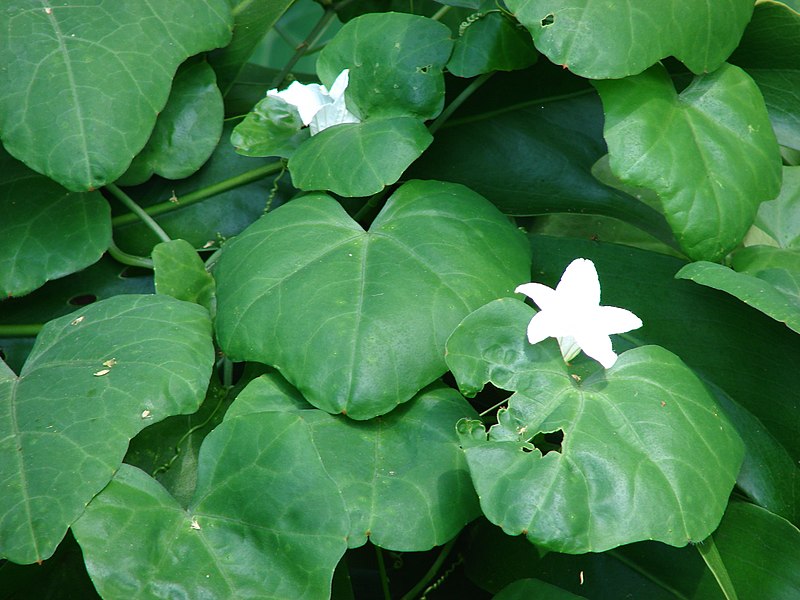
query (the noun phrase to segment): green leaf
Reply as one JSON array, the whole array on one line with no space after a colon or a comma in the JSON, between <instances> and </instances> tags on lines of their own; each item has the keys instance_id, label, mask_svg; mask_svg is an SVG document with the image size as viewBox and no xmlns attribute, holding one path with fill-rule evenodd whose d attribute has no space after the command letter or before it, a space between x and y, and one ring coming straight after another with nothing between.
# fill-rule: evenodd
<instances>
[{"instance_id":1,"label":"green leaf","mask_svg":"<svg viewBox=\"0 0 800 600\"><path fill-rule=\"evenodd\" d=\"M198 406L207 384L214 355L208 313L203 308L162 296L129 296L113 297L49 322L42 330L18 378L0 362L0 481L4 482L0 488L0 554L15 562L28 563L48 558L88 501L109 482L121 461L129 441L139 430L172 414L193 412Z\"/></svg>"},{"instance_id":2,"label":"green leaf","mask_svg":"<svg viewBox=\"0 0 800 600\"><path fill-rule=\"evenodd\" d=\"M241 155L254 157L267 156L291 157L300 145L310 137L310 132L304 126L296 108L279 98L267 96L260 101L232 131L230 142Z\"/></svg>"},{"instance_id":3,"label":"green leaf","mask_svg":"<svg viewBox=\"0 0 800 600\"><path fill-rule=\"evenodd\" d=\"M657 346L646 346L622 353L613 368L598 371L580 381L568 371L554 340L531 346L524 332L535 311L516 299L499 299L475 311L460 324L447 342L447 362L463 393L473 396L487 382L515 393L497 416L499 422L486 433L481 421L460 421L459 432L484 515L511 535L524 534L532 542L557 551L575 553L605 550L642 539L655 539L677 547L706 538L719 523L742 460L743 444L699 379L675 355ZM536 445L536 435L561 431L564 439L556 450L542 452Z\"/></svg>"},{"instance_id":4,"label":"green leaf","mask_svg":"<svg viewBox=\"0 0 800 600\"><path fill-rule=\"evenodd\" d=\"M745 31L739 46L730 58L730 62L744 68L758 85L763 95L779 144L800 150L800 100L795 92L800 85L800 14L793 10L781 2L761 1L756 4L752 18Z\"/></svg>"},{"instance_id":5,"label":"green leaf","mask_svg":"<svg viewBox=\"0 0 800 600\"><path fill-rule=\"evenodd\" d=\"M587 0L507 0L507 6L531 33L537 48L552 61L586 78L619 78L640 73L663 58L674 56L696 74L714 71L721 65L737 45L753 11L753 2L749 0L734 0L722 3L711 0L677 0L649 2L645 5L631 1L601 4Z\"/></svg>"},{"instance_id":6,"label":"green leaf","mask_svg":"<svg viewBox=\"0 0 800 600\"><path fill-rule=\"evenodd\" d=\"M605 136L609 149L611 169L623 182L652 189L659 195L665 215L685 253L695 260L719 260L739 243L753 222L760 202L775 197L780 189L780 154L758 89L744 71L731 65L725 65L715 72L698 78L678 95L664 68L657 66L640 75L622 80L596 82L606 113Z\"/></svg>"},{"instance_id":7,"label":"green leaf","mask_svg":"<svg viewBox=\"0 0 800 600\"><path fill-rule=\"evenodd\" d=\"M470 16L461 26L460 35L455 41L452 55L447 65L448 71L459 77L470 77L494 71L510 71L524 68L536 62L538 56L529 33L518 25L504 13L498 10L493 0L488 0L481 5L480 12Z\"/></svg>"},{"instance_id":8,"label":"green leaf","mask_svg":"<svg viewBox=\"0 0 800 600\"><path fill-rule=\"evenodd\" d=\"M777 241L778 245L783 248L789 248L800 249L800 167L795 166L791 167L783 167L783 181L780 193L777 198L763 203L759 206L755 224Z\"/></svg>"},{"instance_id":9,"label":"green leaf","mask_svg":"<svg viewBox=\"0 0 800 600\"><path fill-rule=\"evenodd\" d=\"M214 296L215 288L213 277L206 271L204 263L194 248L184 240L179 239L158 244L153 250L152 256L154 264L156 292L182 300L199 304L211 312L215 300Z\"/></svg>"},{"instance_id":10,"label":"green leaf","mask_svg":"<svg viewBox=\"0 0 800 600\"><path fill-rule=\"evenodd\" d=\"M209 62L216 72L218 85L222 93L226 96L254 51L265 35L292 4L295 0L227 0L234 18L233 37L228 45L210 53Z\"/></svg>"},{"instance_id":11,"label":"green leaf","mask_svg":"<svg viewBox=\"0 0 800 600\"><path fill-rule=\"evenodd\" d=\"M296 414L269 413L228 420L207 436L201 449L198 485L192 504L186 510L160 485L138 469L124 464L109 485L94 498L73 528L91 576L102 597L139 599L163 597L167 593L185 598L292 598L312 600L329 597L333 570L347 548L348 521L339 491L331 480L315 452L307 428Z\"/></svg>"},{"instance_id":12,"label":"green leaf","mask_svg":"<svg viewBox=\"0 0 800 600\"><path fill-rule=\"evenodd\" d=\"M303 190L329 190L343 196L367 196L381 191L385 186L397 182L406 169L427 147L433 139L425 126L417 119L410 117L396 117L369 120L361 123L341 125L329 128L314 136L294 153L289 162L289 167L294 185Z\"/></svg>"},{"instance_id":13,"label":"green leaf","mask_svg":"<svg viewBox=\"0 0 800 600\"><path fill-rule=\"evenodd\" d=\"M357 423L343 416L333 416L308 406L296 390L287 391L285 381L276 373L254 380L240 394L226 415L226 419L256 412L275 411L294 411L308 426L314 445L327 471L341 491L350 516L349 547L354 548L365 544L368 538L374 545L397 551L424 551L448 541L479 513L478 504L455 431L455 423L462 417L477 417L475 411L456 391L442 385L430 386L406 404L384 417Z\"/></svg>"},{"instance_id":14,"label":"green leaf","mask_svg":"<svg viewBox=\"0 0 800 600\"><path fill-rule=\"evenodd\" d=\"M78 271L96 262L106 250L111 239L110 212L107 202L99 193L71 193L56 183L32 171L0 149L0 213L3 219L2 234L3 241L0 245L0 298L25 295L46 282Z\"/></svg>"},{"instance_id":15,"label":"green leaf","mask_svg":"<svg viewBox=\"0 0 800 600\"><path fill-rule=\"evenodd\" d=\"M545 598L548 600L577 600L585 597L575 595L562 589L537 579L526 579L519 580L505 587L501 592L494 596L494 600L528 600L532 598Z\"/></svg>"},{"instance_id":16,"label":"green leaf","mask_svg":"<svg viewBox=\"0 0 800 600\"><path fill-rule=\"evenodd\" d=\"M460 185L412 180L396 191L366 233L335 201L320 193L296 199L263 217L224 247L216 272L218 307L216 326L220 346L234 360L253 360L273 365L316 407L333 413L345 412L354 419L366 419L388 412L447 371L443 357L445 339L464 316L493 298L509 295L517 284L529 278L529 255L522 236L488 201Z\"/></svg>"},{"instance_id":17,"label":"green leaf","mask_svg":"<svg viewBox=\"0 0 800 600\"><path fill-rule=\"evenodd\" d=\"M176 0L165 3L150 3L137 0L98 0L90 5L77 0L65 0L52 7L32 8L28 0L11 0L4 5L8 33L0 41L0 116L0 130L7 151L31 167L74 191L92 190L117 179L148 140L158 114L166 103L175 69L189 56L227 44L231 34L232 21L226 0Z\"/></svg>"},{"instance_id":18,"label":"green leaf","mask_svg":"<svg viewBox=\"0 0 800 600\"><path fill-rule=\"evenodd\" d=\"M143 149L134 159L127 171L118 180L118 185L134 185L147 181L154 173L169 179L182 179L196 172L206 161L216 147L222 131L223 107L222 97L217 87L214 71L204 61L182 66L176 74L167 104L158 117L152 135Z\"/></svg>"},{"instance_id":19,"label":"green leaf","mask_svg":"<svg viewBox=\"0 0 800 600\"><path fill-rule=\"evenodd\" d=\"M800 333L800 252L755 246L745 249L752 256L752 250L769 253L773 259L778 258L768 270L753 273L737 272L725 266L704 261L688 264L676 274L677 278L685 279L726 292L778 321L783 323L796 332ZM773 278L778 280L778 285L771 283Z\"/></svg>"},{"instance_id":20,"label":"green leaf","mask_svg":"<svg viewBox=\"0 0 800 600\"><path fill-rule=\"evenodd\" d=\"M424 120L434 118L442 111L444 100L444 79L442 71L451 53L453 42L450 38L450 31L445 25L424 17L399 13L365 14L349 21L323 49L317 62L317 72L322 82L329 88L343 69L350 69L346 98L348 109L361 118L411 116Z\"/></svg>"}]
</instances>

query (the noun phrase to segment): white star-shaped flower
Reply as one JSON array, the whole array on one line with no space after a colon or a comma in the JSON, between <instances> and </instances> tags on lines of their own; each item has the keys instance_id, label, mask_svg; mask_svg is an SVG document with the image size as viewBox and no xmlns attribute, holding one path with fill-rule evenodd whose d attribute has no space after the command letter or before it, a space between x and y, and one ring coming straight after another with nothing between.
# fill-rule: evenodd
<instances>
[{"instance_id":1,"label":"white star-shaped flower","mask_svg":"<svg viewBox=\"0 0 800 600\"><path fill-rule=\"evenodd\" d=\"M304 125L309 126L311 135L338 124L360 122L359 118L347 109L345 99L345 91L349 82L349 68L339 74L331 87L330 91L323 85L313 83L304 85L296 81L284 90L280 91L276 89L267 91L267 96L278 98L296 108Z\"/></svg>"},{"instance_id":2,"label":"white star-shaped flower","mask_svg":"<svg viewBox=\"0 0 800 600\"><path fill-rule=\"evenodd\" d=\"M531 298L541 310L530 321L527 330L527 336L530 343L535 344L549 337L557 338L565 362L575 357L581 350L609 369L618 359L612 348L610 334L623 333L641 327L643 322L630 311L620 308L600 305L600 284L593 261L581 258L573 261L565 270L555 290L542 284L529 283L518 286L515 291Z\"/></svg>"}]
</instances>

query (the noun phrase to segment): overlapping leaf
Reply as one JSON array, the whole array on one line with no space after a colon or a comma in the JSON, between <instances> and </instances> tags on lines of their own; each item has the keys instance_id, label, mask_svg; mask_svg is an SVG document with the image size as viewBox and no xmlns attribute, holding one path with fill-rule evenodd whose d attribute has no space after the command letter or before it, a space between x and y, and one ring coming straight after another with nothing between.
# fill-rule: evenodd
<instances>
[{"instance_id":1,"label":"overlapping leaf","mask_svg":"<svg viewBox=\"0 0 800 600\"><path fill-rule=\"evenodd\" d=\"M680 60L694 73L700 74L716 70L735 48L752 14L753 2L749 0L729 0L722 2L715 0L652 0L644 4L629 0L610 3L598 3L585 0L507 0L507 6L531 33L537 48L552 61L584 77L597 78L619 78L640 73L663 58L674 56Z\"/></svg>"},{"instance_id":2,"label":"overlapping leaf","mask_svg":"<svg viewBox=\"0 0 800 600\"><path fill-rule=\"evenodd\" d=\"M26 0L11 0L4 5L4 32L0 40L0 128L4 145L12 155L73 191L92 190L117 179L148 140L157 116L166 103L175 69L190 55L224 45L231 37L232 18L226 0L176 0L164 3L150 3L137 0L98 0L90 5L76 0L33 6Z\"/></svg>"},{"instance_id":3,"label":"overlapping leaf","mask_svg":"<svg viewBox=\"0 0 800 600\"><path fill-rule=\"evenodd\" d=\"M777 144L759 91L747 74L737 67L726 65L710 74L697 79L678 95L663 66L654 67L640 75L622 80L596 82L606 113L605 136L609 149L611 170L625 183L652 189L659 195L664 213L685 253L695 260L719 260L739 243L753 222L760 202L774 198L780 190L781 163Z\"/></svg>"},{"instance_id":4,"label":"overlapping leaf","mask_svg":"<svg viewBox=\"0 0 800 600\"><path fill-rule=\"evenodd\" d=\"M108 247L111 237L110 214L109 206L98 192L72 193L56 183L32 171L0 149L0 213L2 217L2 228L0 248L0 297L20 296L30 292L48 281L80 270L97 261Z\"/></svg>"},{"instance_id":5,"label":"overlapping leaf","mask_svg":"<svg viewBox=\"0 0 800 600\"><path fill-rule=\"evenodd\" d=\"M109 485L91 503L72 529L82 548L87 568L103 598L151 599L177 594L186 598L293 598L311 600L329 597L333 570L347 547L348 521L340 493L320 462L306 427L298 416L287 413L254 414L226 421L207 436L200 451L198 483L192 504L185 510L161 485L136 468L124 464Z\"/></svg>"},{"instance_id":6,"label":"overlapping leaf","mask_svg":"<svg viewBox=\"0 0 800 600\"><path fill-rule=\"evenodd\" d=\"M208 312L195 305L160 296L129 296L111 298L49 322L43 329L19 377L0 363L0 507L0 553L15 562L27 563L48 558L91 497L106 485L118 468L130 439L147 425L177 413L194 412L203 398L214 356Z\"/></svg>"},{"instance_id":7,"label":"overlapping leaf","mask_svg":"<svg viewBox=\"0 0 800 600\"><path fill-rule=\"evenodd\" d=\"M783 167L783 180L780 193L777 198L763 203L759 206L755 224L774 239L779 247L784 248L800 249L800 166Z\"/></svg>"},{"instance_id":8,"label":"overlapping leaf","mask_svg":"<svg viewBox=\"0 0 800 600\"><path fill-rule=\"evenodd\" d=\"M224 351L234 360L253 360L273 365L316 406L332 413L345 412L353 418L366 419L388 412L444 373L444 342L461 318L487 301L510 294L515 286L529 277L529 254L521 234L486 200L461 186L437 182L408 182L391 197L367 233L333 200L321 194L299 198L263 217L225 247L214 274L217 281L217 337Z\"/></svg>"},{"instance_id":9,"label":"overlapping leaf","mask_svg":"<svg viewBox=\"0 0 800 600\"><path fill-rule=\"evenodd\" d=\"M153 251L153 257L155 277L155 288L157 293L171 296L180 300L196 303L211 311L214 301L214 280L206 269L196 250L186 241L179 239L157 245Z\"/></svg>"},{"instance_id":10,"label":"overlapping leaf","mask_svg":"<svg viewBox=\"0 0 800 600\"><path fill-rule=\"evenodd\" d=\"M498 423L486 433L481 421L460 421L459 432L484 515L511 535L525 534L532 542L563 552L600 551L643 539L653 539L677 546L704 539L718 526L742 460L743 443L700 381L676 356L658 346L647 346L624 352L612 369L598 371L580 381L566 368L554 340L531 346L524 335L534 311L516 299L498 299L466 317L447 342L447 361L463 392L472 396L488 382L516 393L498 414ZM563 432L560 448L544 453L534 445L537 434Z\"/></svg>"}]
</instances>

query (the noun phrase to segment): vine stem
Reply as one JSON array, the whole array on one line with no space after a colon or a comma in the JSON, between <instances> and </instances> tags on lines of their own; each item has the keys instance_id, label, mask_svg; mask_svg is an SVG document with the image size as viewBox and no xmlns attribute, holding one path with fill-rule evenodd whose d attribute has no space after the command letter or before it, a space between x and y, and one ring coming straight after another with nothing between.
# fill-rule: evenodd
<instances>
[{"instance_id":1,"label":"vine stem","mask_svg":"<svg viewBox=\"0 0 800 600\"><path fill-rule=\"evenodd\" d=\"M159 239L164 242L168 242L173 241L152 217L133 201L129 196L113 183L109 183L105 187L115 197L154 232Z\"/></svg>"},{"instance_id":2,"label":"vine stem","mask_svg":"<svg viewBox=\"0 0 800 600\"><path fill-rule=\"evenodd\" d=\"M391 600L391 595L389 587L389 583L384 560L381 548L377 546L374 546L376 554L382 589L385 600Z\"/></svg>"},{"instance_id":3,"label":"vine stem","mask_svg":"<svg viewBox=\"0 0 800 600\"><path fill-rule=\"evenodd\" d=\"M412 589L402 596L401 600L413 600L419 593L425 589L428 584L436 575L449 555L459 536L457 536L445 544L442 548L436 559L429 569L422 578Z\"/></svg>"},{"instance_id":4,"label":"vine stem","mask_svg":"<svg viewBox=\"0 0 800 600\"><path fill-rule=\"evenodd\" d=\"M385 197L388 188L385 189L371 196L364 205L359 208L353 218L356 222L360 223L374 207L376 207L382 198Z\"/></svg>"},{"instance_id":5,"label":"vine stem","mask_svg":"<svg viewBox=\"0 0 800 600\"><path fill-rule=\"evenodd\" d=\"M494 72L482 74L474 80L446 107L435 121L428 127L431 134L435 133L464 102L492 76Z\"/></svg>"},{"instance_id":6,"label":"vine stem","mask_svg":"<svg viewBox=\"0 0 800 600\"><path fill-rule=\"evenodd\" d=\"M282 83L295 65L305 54L309 47L317 43L332 22L336 15L336 10L331 6L327 6L322 16L303 42L295 47L295 51L291 58L286 63L283 68L273 80L270 89L278 88Z\"/></svg>"},{"instance_id":7,"label":"vine stem","mask_svg":"<svg viewBox=\"0 0 800 600\"><path fill-rule=\"evenodd\" d=\"M173 199L142 209L147 215L156 216L182 208L236 188L253 182L279 171L284 168L284 161L276 161L241 174L189 193L180 197L177 202ZM138 217L134 214L129 213L112 218L112 226L117 227L135 222Z\"/></svg>"},{"instance_id":8,"label":"vine stem","mask_svg":"<svg viewBox=\"0 0 800 600\"><path fill-rule=\"evenodd\" d=\"M154 264L152 260L148 258L130 254L121 250L112 239L109 244L108 251L109 255L117 261L123 264L131 266L147 268L152 270L154 268Z\"/></svg>"},{"instance_id":9,"label":"vine stem","mask_svg":"<svg viewBox=\"0 0 800 600\"><path fill-rule=\"evenodd\" d=\"M25 337L36 336L41 330L44 324L14 324L12 325L0 325L0 337Z\"/></svg>"},{"instance_id":10,"label":"vine stem","mask_svg":"<svg viewBox=\"0 0 800 600\"><path fill-rule=\"evenodd\" d=\"M452 6L446 5L438 9L438 11L433 15L430 18L435 21L438 21L451 10Z\"/></svg>"}]
</instances>

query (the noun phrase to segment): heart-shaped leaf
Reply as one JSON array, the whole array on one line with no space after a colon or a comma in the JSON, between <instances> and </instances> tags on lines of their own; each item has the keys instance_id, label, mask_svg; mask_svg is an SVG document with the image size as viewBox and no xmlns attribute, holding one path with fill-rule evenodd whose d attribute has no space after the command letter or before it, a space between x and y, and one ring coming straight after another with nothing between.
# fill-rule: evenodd
<instances>
[{"instance_id":1,"label":"heart-shaped leaf","mask_svg":"<svg viewBox=\"0 0 800 600\"><path fill-rule=\"evenodd\" d=\"M109 485L91 501L83 516L72 527L81 547L87 568L100 594L106 598L151 599L169 595L187 598L285 598L313 600L329 597L333 570L347 547L348 519L338 490L327 474L314 449L308 430L296 414L264 413L226 421L207 436L200 451L198 484L192 504L185 510L161 485L138 469L124 464Z\"/></svg>"},{"instance_id":2,"label":"heart-shaped leaf","mask_svg":"<svg viewBox=\"0 0 800 600\"><path fill-rule=\"evenodd\" d=\"M298 147L310 137L309 129L303 127L303 123L296 108L280 99L272 96L266 96L248 113L243 121L234 128L230 140L237 152L245 156L259 157L266 156L291 157Z\"/></svg>"},{"instance_id":3,"label":"heart-shaped leaf","mask_svg":"<svg viewBox=\"0 0 800 600\"><path fill-rule=\"evenodd\" d=\"M630 0L607 3L597 3L590 0L507 0L507 6L531 33L537 48L552 61L582 76L592 78L619 78L639 73L663 58L674 55L696 74L713 71L719 67L736 46L752 14L753 2L749 0L733 0L723 3L711 0L655 0L644 4Z\"/></svg>"},{"instance_id":4,"label":"heart-shaped leaf","mask_svg":"<svg viewBox=\"0 0 800 600\"><path fill-rule=\"evenodd\" d=\"M226 419L249 413L269 411L294 411L308 426L316 449L327 471L342 492L350 517L349 547L362 546L368 539L377 546L398 551L424 551L448 541L468 522L479 514L478 504L455 431L455 425L460 418L476 418L475 410L454 390L442 385L430 386L406 404L384 417L357 423L343 416L334 416L311 408L297 391L291 389L278 374L270 374L255 380L244 389L226 414Z\"/></svg>"},{"instance_id":5,"label":"heart-shaped leaf","mask_svg":"<svg viewBox=\"0 0 800 600\"><path fill-rule=\"evenodd\" d=\"M78 271L97 261L107 249L111 238L110 208L100 193L71 193L59 185L27 168L0 148L0 211L3 221L2 242L0 246L0 297L21 296L39 287L47 281Z\"/></svg>"},{"instance_id":6,"label":"heart-shaped leaf","mask_svg":"<svg viewBox=\"0 0 800 600\"><path fill-rule=\"evenodd\" d=\"M567 369L554 340L530 346L524 332L535 311L516 299L499 299L474 312L461 323L447 342L447 363L465 394L475 394L487 382L516 393L498 414L498 422L487 434L481 421L460 421L459 432L484 515L511 535L525 534L532 542L557 551L575 553L605 550L642 539L653 539L677 546L706 538L719 524L742 460L743 444L702 383L676 356L658 346L646 346L623 353L612 368L595 372L582 380ZM561 432L561 439L548 440L557 448L541 451L540 434Z\"/></svg>"},{"instance_id":7,"label":"heart-shaped leaf","mask_svg":"<svg viewBox=\"0 0 800 600\"><path fill-rule=\"evenodd\" d=\"M378 117L414 116L423 120L435 118L442 111L444 100L444 79L442 70L451 53L453 42L450 38L450 31L445 25L424 17L399 13L365 14L348 22L324 48L317 62L317 72L322 82L329 88L343 69L350 69L347 91L347 108L362 119Z\"/></svg>"},{"instance_id":8,"label":"heart-shaped leaf","mask_svg":"<svg viewBox=\"0 0 800 600\"><path fill-rule=\"evenodd\" d=\"M294 185L303 190L330 190L343 196L364 196L380 192L385 186L396 182L411 163L420 156L433 139L426 127L416 117L399 117L375 119L356 124L347 124L329 128L314 136L298 148L289 161L289 167Z\"/></svg>"},{"instance_id":9,"label":"heart-shaped leaf","mask_svg":"<svg viewBox=\"0 0 800 600\"><path fill-rule=\"evenodd\" d=\"M217 87L215 73L206 62L183 65L176 74L166 106L159 115L150 138L141 152L136 156L126 172L116 181L120 185L135 185L147 181L154 173L169 179L182 179L196 172L207 160L216 147L222 131L224 110L221 93Z\"/></svg>"},{"instance_id":10,"label":"heart-shaped leaf","mask_svg":"<svg viewBox=\"0 0 800 600\"><path fill-rule=\"evenodd\" d=\"M678 95L663 66L657 66L640 75L622 80L595 82L606 112L605 132L612 172L625 183L654 190L659 195L665 215L685 253L695 260L717 261L739 243L753 222L760 202L775 197L780 190L781 162L777 144L759 91L747 74L737 67L726 65L712 73L698 78Z\"/></svg>"},{"instance_id":11,"label":"heart-shaped leaf","mask_svg":"<svg viewBox=\"0 0 800 600\"><path fill-rule=\"evenodd\" d=\"M166 103L175 69L189 56L225 45L231 36L232 20L226 0L176 0L154 3L137 0L98 0L88 4L78 0L65 0L51 6L32 7L28 0L11 0L3 5L7 32L0 40L0 130L6 150L32 168L74 191L92 190L117 179L148 140L157 116Z\"/></svg>"},{"instance_id":12,"label":"heart-shaped leaf","mask_svg":"<svg viewBox=\"0 0 800 600\"><path fill-rule=\"evenodd\" d=\"M225 246L214 273L217 283L217 337L222 348L233 360L254 360L275 366L313 405L333 413L345 412L355 419L367 419L387 412L445 373L444 342L463 316L492 299L510 294L516 285L529 278L529 253L523 237L493 205L470 190L452 183L411 181L398 188L366 233L333 199L321 194L305 196L270 212Z\"/></svg>"},{"instance_id":13,"label":"heart-shaped leaf","mask_svg":"<svg viewBox=\"0 0 800 600\"><path fill-rule=\"evenodd\" d=\"M157 293L167 295L182 300L199 304L212 312L214 301L214 281L197 252L187 241L179 239L168 242L158 244L153 250L152 256L154 265L155 287Z\"/></svg>"},{"instance_id":14,"label":"heart-shaped leaf","mask_svg":"<svg viewBox=\"0 0 800 600\"><path fill-rule=\"evenodd\" d=\"M130 439L144 427L173 414L194 412L204 396L214 356L208 312L199 306L162 296L123 295L98 302L70 315L50 321L41 331L19 377L0 362L0 554L17 563L28 563L48 558L91 498L108 483L121 462Z\"/></svg>"}]
</instances>

